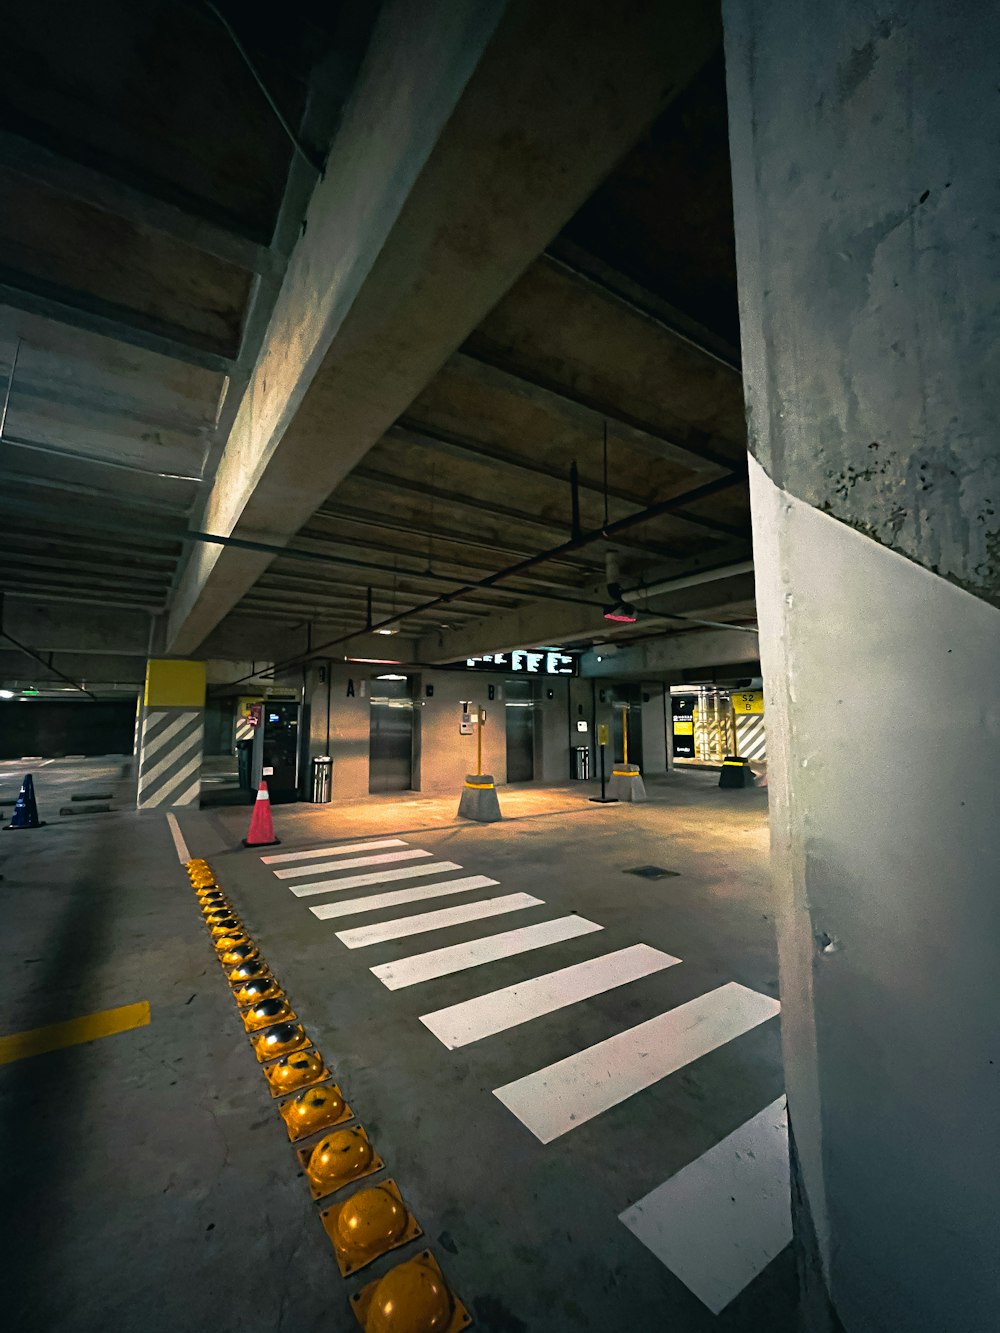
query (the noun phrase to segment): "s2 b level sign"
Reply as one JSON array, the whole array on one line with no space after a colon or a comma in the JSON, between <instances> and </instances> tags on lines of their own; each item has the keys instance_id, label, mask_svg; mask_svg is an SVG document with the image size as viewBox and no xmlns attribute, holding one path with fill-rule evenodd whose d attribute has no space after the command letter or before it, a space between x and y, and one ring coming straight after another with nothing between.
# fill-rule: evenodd
<instances>
[{"instance_id":1,"label":"s2 b level sign","mask_svg":"<svg viewBox=\"0 0 1000 1333\"><path fill-rule=\"evenodd\" d=\"M745 692L733 692L731 696L732 707L735 714L762 714L764 710L764 699L762 691L747 691Z\"/></svg>"}]
</instances>

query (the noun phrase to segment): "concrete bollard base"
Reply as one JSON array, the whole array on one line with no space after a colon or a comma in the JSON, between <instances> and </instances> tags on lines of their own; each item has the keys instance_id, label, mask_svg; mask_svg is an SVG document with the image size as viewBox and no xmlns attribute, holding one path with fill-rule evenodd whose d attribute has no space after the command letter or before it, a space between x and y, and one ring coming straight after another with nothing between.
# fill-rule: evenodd
<instances>
[{"instance_id":1,"label":"concrete bollard base","mask_svg":"<svg viewBox=\"0 0 1000 1333\"><path fill-rule=\"evenodd\" d=\"M499 805L495 784L492 775L467 775L461 796L458 811L458 816L481 822L496 822L503 818Z\"/></svg>"},{"instance_id":2,"label":"concrete bollard base","mask_svg":"<svg viewBox=\"0 0 1000 1333\"><path fill-rule=\"evenodd\" d=\"M638 765L631 764L618 764L614 767L608 788L609 794L623 802L641 802L647 799L646 792Z\"/></svg>"}]
</instances>

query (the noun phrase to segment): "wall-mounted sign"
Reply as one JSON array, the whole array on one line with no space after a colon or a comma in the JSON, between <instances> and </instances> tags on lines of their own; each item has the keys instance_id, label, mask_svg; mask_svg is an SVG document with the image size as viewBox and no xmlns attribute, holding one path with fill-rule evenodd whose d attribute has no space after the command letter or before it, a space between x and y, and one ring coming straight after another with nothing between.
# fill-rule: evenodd
<instances>
[{"instance_id":1,"label":"wall-mounted sign","mask_svg":"<svg viewBox=\"0 0 1000 1333\"><path fill-rule=\"evenodd\" d=\"M603 724L598 724L597 733L598 731L598 744L601 746L606 746L609 742L609 725L601 723Z\"/></svg>"},{"instance_id":2,"label":"wall-mounted sign","mask_svg":"<svg viewBox=\"0 0 1000 1333\"><path fill-rule=\"evenodd\" d=\"M577 671L577 658L570 654L549 650L515 650L509 653L499 653L467 658L464 663L465 668L471 670L499 671L527 675L575 675Z\"/></svg>"},{"instance_id":3,"label":"wall-mounted sign","mask_svg":"<svg viewBox=\"0 0 1000 1333\"><path fill-rule=\"evenodd\" d=\"M696 694L684 695L671 695L672 727L673 734L672 751L675 758L691 759L695 757L694 732L694 713L699 698Z\"/></svg>"},{"instance_id":4,"label":"wall-mounted sign","mask_svg":"<svg viewBox=\"0 0 1000 1333\"><path fill-rule=\"evenodd\" d=\"M731 699L734 714L740 715L753 714L764 714L764 702L763 691L756 690L752 691L732 692Z\"/></svg>"},{"instance_id":5,"label":"wall-mounted sign","mask_svg":"<svg viewBox=\"0 0 1000 1333\"><path fill-rule=\"evenodd\" d=\"M248 706L245 716L247 724L251 727L255 729L261 725L262 721L263 707L263 703L255 703Z\"/></svg>"},{"instance_id":6,"label":"wall-mounted sign","mask_svg":"<svg viewBox=\"0 0 1000 1333\"><path fill-rule=\"evenodd\" d=\"M588 730L588 724L586 720L578 719L576 725L578 733L586 733Z\"/></svg>"}]
</instances>

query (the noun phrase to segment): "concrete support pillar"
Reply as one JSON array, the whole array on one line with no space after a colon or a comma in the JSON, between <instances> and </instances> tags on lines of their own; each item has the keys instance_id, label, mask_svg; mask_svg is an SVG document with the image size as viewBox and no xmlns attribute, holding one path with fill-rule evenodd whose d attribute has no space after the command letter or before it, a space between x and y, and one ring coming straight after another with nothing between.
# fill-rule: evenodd
<instances>
[{"instance_id":1,"label":"concrete support pillar","mask_svg":"<svg viewBox=\"0 0 1000 1333\"><path fill-rule=\"evenodd\" d=\"M1000 827L995 806L1000 783L1000 449L1000 371L996 355L1000 270L994 223L1000 212L1000 178L989 146L1000 139L995 53L1000 49L1000 9L984 0L831 1L814 7L792 0L723 0L761 655L766 689L770 796L797 1239L808 1286L810 1330L841 1324L850 1333L986 1332L996 1326L1000 967Z\"/></svg>"},{"instance_id":2,"label":"concrete support pillar","mask_svg":"<svg viewBox=\"0 0 1000 1333\"><path fill-rule=\"evenodd\" d=\"M205 664L198 661L151 659L147 664L140 733L137 808L197 806L199 799L204 730L204 711L206 688Z\"/></svg>"}]
</instances>

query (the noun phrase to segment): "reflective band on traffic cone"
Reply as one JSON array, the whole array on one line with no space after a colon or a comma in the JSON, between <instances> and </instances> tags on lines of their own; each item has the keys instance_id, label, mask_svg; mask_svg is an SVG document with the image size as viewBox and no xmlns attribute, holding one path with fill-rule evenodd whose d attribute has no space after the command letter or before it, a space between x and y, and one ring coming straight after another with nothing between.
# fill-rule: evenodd
<instances>
[{"instance_id":1,"label":"reflective band on traffic cone","mask_svg":"<svg viewBox=\"0 0 1000 1333\"><path fill-rule=\"evenodd\" d=\"M31 774L27 774L24 778L20 791L15 803L10 823L5 827L9 830L18 829L37 828L43 826L44 822L39 820L33 785L33 779Z\"/></svg>"},{"instance_id":2,"label":"reflective band on traffic cone","mask_svg":"<svg viewBox=\"0 0 1000 1333\"><path fill-rule=\"evenodd\" d=\"M261 781L254 805L248 835L242 842L245 847L265 846L280 844L275 835L266 781Z\"/></svg>"}]
</instances>

